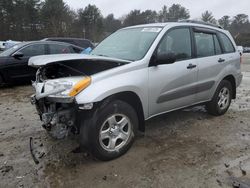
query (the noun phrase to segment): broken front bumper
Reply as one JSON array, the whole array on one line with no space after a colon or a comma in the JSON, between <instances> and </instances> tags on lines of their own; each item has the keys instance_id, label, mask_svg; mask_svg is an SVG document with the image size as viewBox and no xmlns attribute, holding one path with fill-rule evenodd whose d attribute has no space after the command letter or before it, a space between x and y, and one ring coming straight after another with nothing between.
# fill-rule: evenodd
<instances>
[{"instance_id":1,"label":"broken front bumper","mask_svg":"<svg viewBox=\"0 0 250 188\"><path fill-rule=\"evenodd\" d=\"M73 100L66 99L54 97L47 97L37 100L36 96L34 95L32 96L31 97L31 103L36 106L36 108L42 122L43 122L43 126L48 132L51 136L57 139L62 139L68 136L68 134L72 131L78 131L77 126L76 119L79 107L78 106Z\"/></svg>"}]
</instances>

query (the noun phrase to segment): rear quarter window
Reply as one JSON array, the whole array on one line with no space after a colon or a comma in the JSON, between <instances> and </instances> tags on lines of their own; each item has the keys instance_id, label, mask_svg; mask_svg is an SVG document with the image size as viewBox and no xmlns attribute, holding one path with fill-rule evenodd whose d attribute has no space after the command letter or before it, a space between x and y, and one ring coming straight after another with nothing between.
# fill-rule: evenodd
<instances>
[{"instance_id":1,"label":"rear quarter window","mask_svg":"<svg viewBox=\"0 0 250 188\"><path fill-rule=\"evenodd\" d=\"M222 44L224 48L224 52L227 53L231 53L235 52L235 48L228 36L223 33L219 33L219 36L221 40Z\"/></svg>"},{"instance_id":2,"label":"rear quarter window","mask_svg":"<svg viewBox=\"0 0 250 188\"><path fill-rule=\"evenodd\" d=\"M51 54L62 54L71 53L71 51L69 47L65 45L51 44L49 45L50 53Z\"/></svg>"},{"instance_id":3,"label":"rear quarter window","mask_svg":"<svg viewBox=\"0 0 250 188\"><path fill-rule=\"evenodd\" d=\"M84 50L83 49L72 46L70 48L72 53L80 53Z\"/></svg>"},{"instance_id":4,"label":"rear quarter window","mask_svg":"<svg viewBox=\"0 0 250 188\"><path fill-rule=\"evenodd\" d=\"M87 41L83 40L78 40L80 41L76 41L77 45L83 47L84 48L88 48L89 47L93 48L93 46L90 42L86 40Z\"/></svg>"}]
</instances>

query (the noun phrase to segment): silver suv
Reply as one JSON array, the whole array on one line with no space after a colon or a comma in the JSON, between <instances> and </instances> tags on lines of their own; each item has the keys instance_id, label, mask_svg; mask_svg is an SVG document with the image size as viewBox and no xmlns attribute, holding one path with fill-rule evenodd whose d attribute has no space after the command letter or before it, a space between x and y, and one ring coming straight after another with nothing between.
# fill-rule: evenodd
<instances>
[{"instance_id":1,"label":"silver suv","mask_svg":"<svg viewBox=\"0 0 250 188\"><path fill-rule=\"evenodd\" d=\"M242 79L240 67L240 54L236 49L236 45L229 32L217 27L195 23L175 22L133 26L119 30L104 40L88 55L70 54L32 57L28 65L38 68L36 80L33 84L36 92L32 97L32 102L36 106L44 127L51 136L60 139L72 133L78 135L81 147L87 148L95 157L101 160L110 160L118 157L125 153L131 146L138 131L145 131L144 121L160 114L198 104L205 104L208 112L215 116L223 115L228 109L232 99L236 99L236 90Z\"/></svg>"}]
</instances>

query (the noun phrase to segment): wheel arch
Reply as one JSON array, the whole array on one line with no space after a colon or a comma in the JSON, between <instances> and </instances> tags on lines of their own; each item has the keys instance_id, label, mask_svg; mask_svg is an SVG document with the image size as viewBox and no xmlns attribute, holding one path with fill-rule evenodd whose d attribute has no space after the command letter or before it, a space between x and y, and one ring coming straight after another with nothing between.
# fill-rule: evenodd
<instances>
[{"instance_id":1,"label":"wheel arch","mask_svg":"<svg viewBox=\"0 0 250 188\"><path fill-rule=\"evenodd\" d=\"M103 100L102 101L102 102L106 101L115 100L120 100L125 102L132 106L135 110L136 111L139 123L138 129L142 132L145 132L145 120L143 108L142 103L138 95L135 93L131 91L123 91L125 92L120 92L112 95L108 97Z\"/></svg>"},{"instance_id":2,"label":"wheel arch","mask_svg":"<svg viewBox=\"0 0 250 188\"><path fill-rule=\"evenodd\" d=\"M233 94L232 99L236 99L236 80L234 76L233 75L229 75L225 77L221 80L226 80L230 82L232 86L233 92Z\"/></svg>"}]
</instances>

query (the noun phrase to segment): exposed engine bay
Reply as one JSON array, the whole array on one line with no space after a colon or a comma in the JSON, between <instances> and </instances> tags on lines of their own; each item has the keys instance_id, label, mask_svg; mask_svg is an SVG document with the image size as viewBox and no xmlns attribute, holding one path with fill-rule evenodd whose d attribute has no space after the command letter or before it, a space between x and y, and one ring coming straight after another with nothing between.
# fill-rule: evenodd
<instances>
[{"instance_id":1,"label":"exposed engine bay","mask_svg":"<svg viewBox=\"0 0 250 188\"><path fill-rule=\"evenodd\" d=\"M114 68L125 64L124 62L120 62L100 60L88 60L84 59L80 60L79 59L75 60L62 61L50 63L39 68L36 77L36 81L32 84L36 91L36 94L31 97L31 103L35 105L41 120L43 122L43 126L53 138L60 139L67 137L70 133L77 134L79 131L79 127L77 118L77 114L81 112L83 108L79 108L78 104L76 104L73 97L69 96L69 92L75 84L77 84L79 81L92 75L106 70Z\"/></svg>"},{"instance_id":2,"label":"exposed engine bay","mask_svg":"<svg viewBox=\"0 0 250 188\"><path fill-rule=\"evenodd\" d=\"M37 74L37 81L42 82L49 79L65 78L66 77L79 76L86 75L90 76L99 72L100 72L113 68L123 65L124 63L108 61L92 60L69 60L67 61L62 61L49 64L44 66L40 68Z\"/></svg>"}]
</instances>

